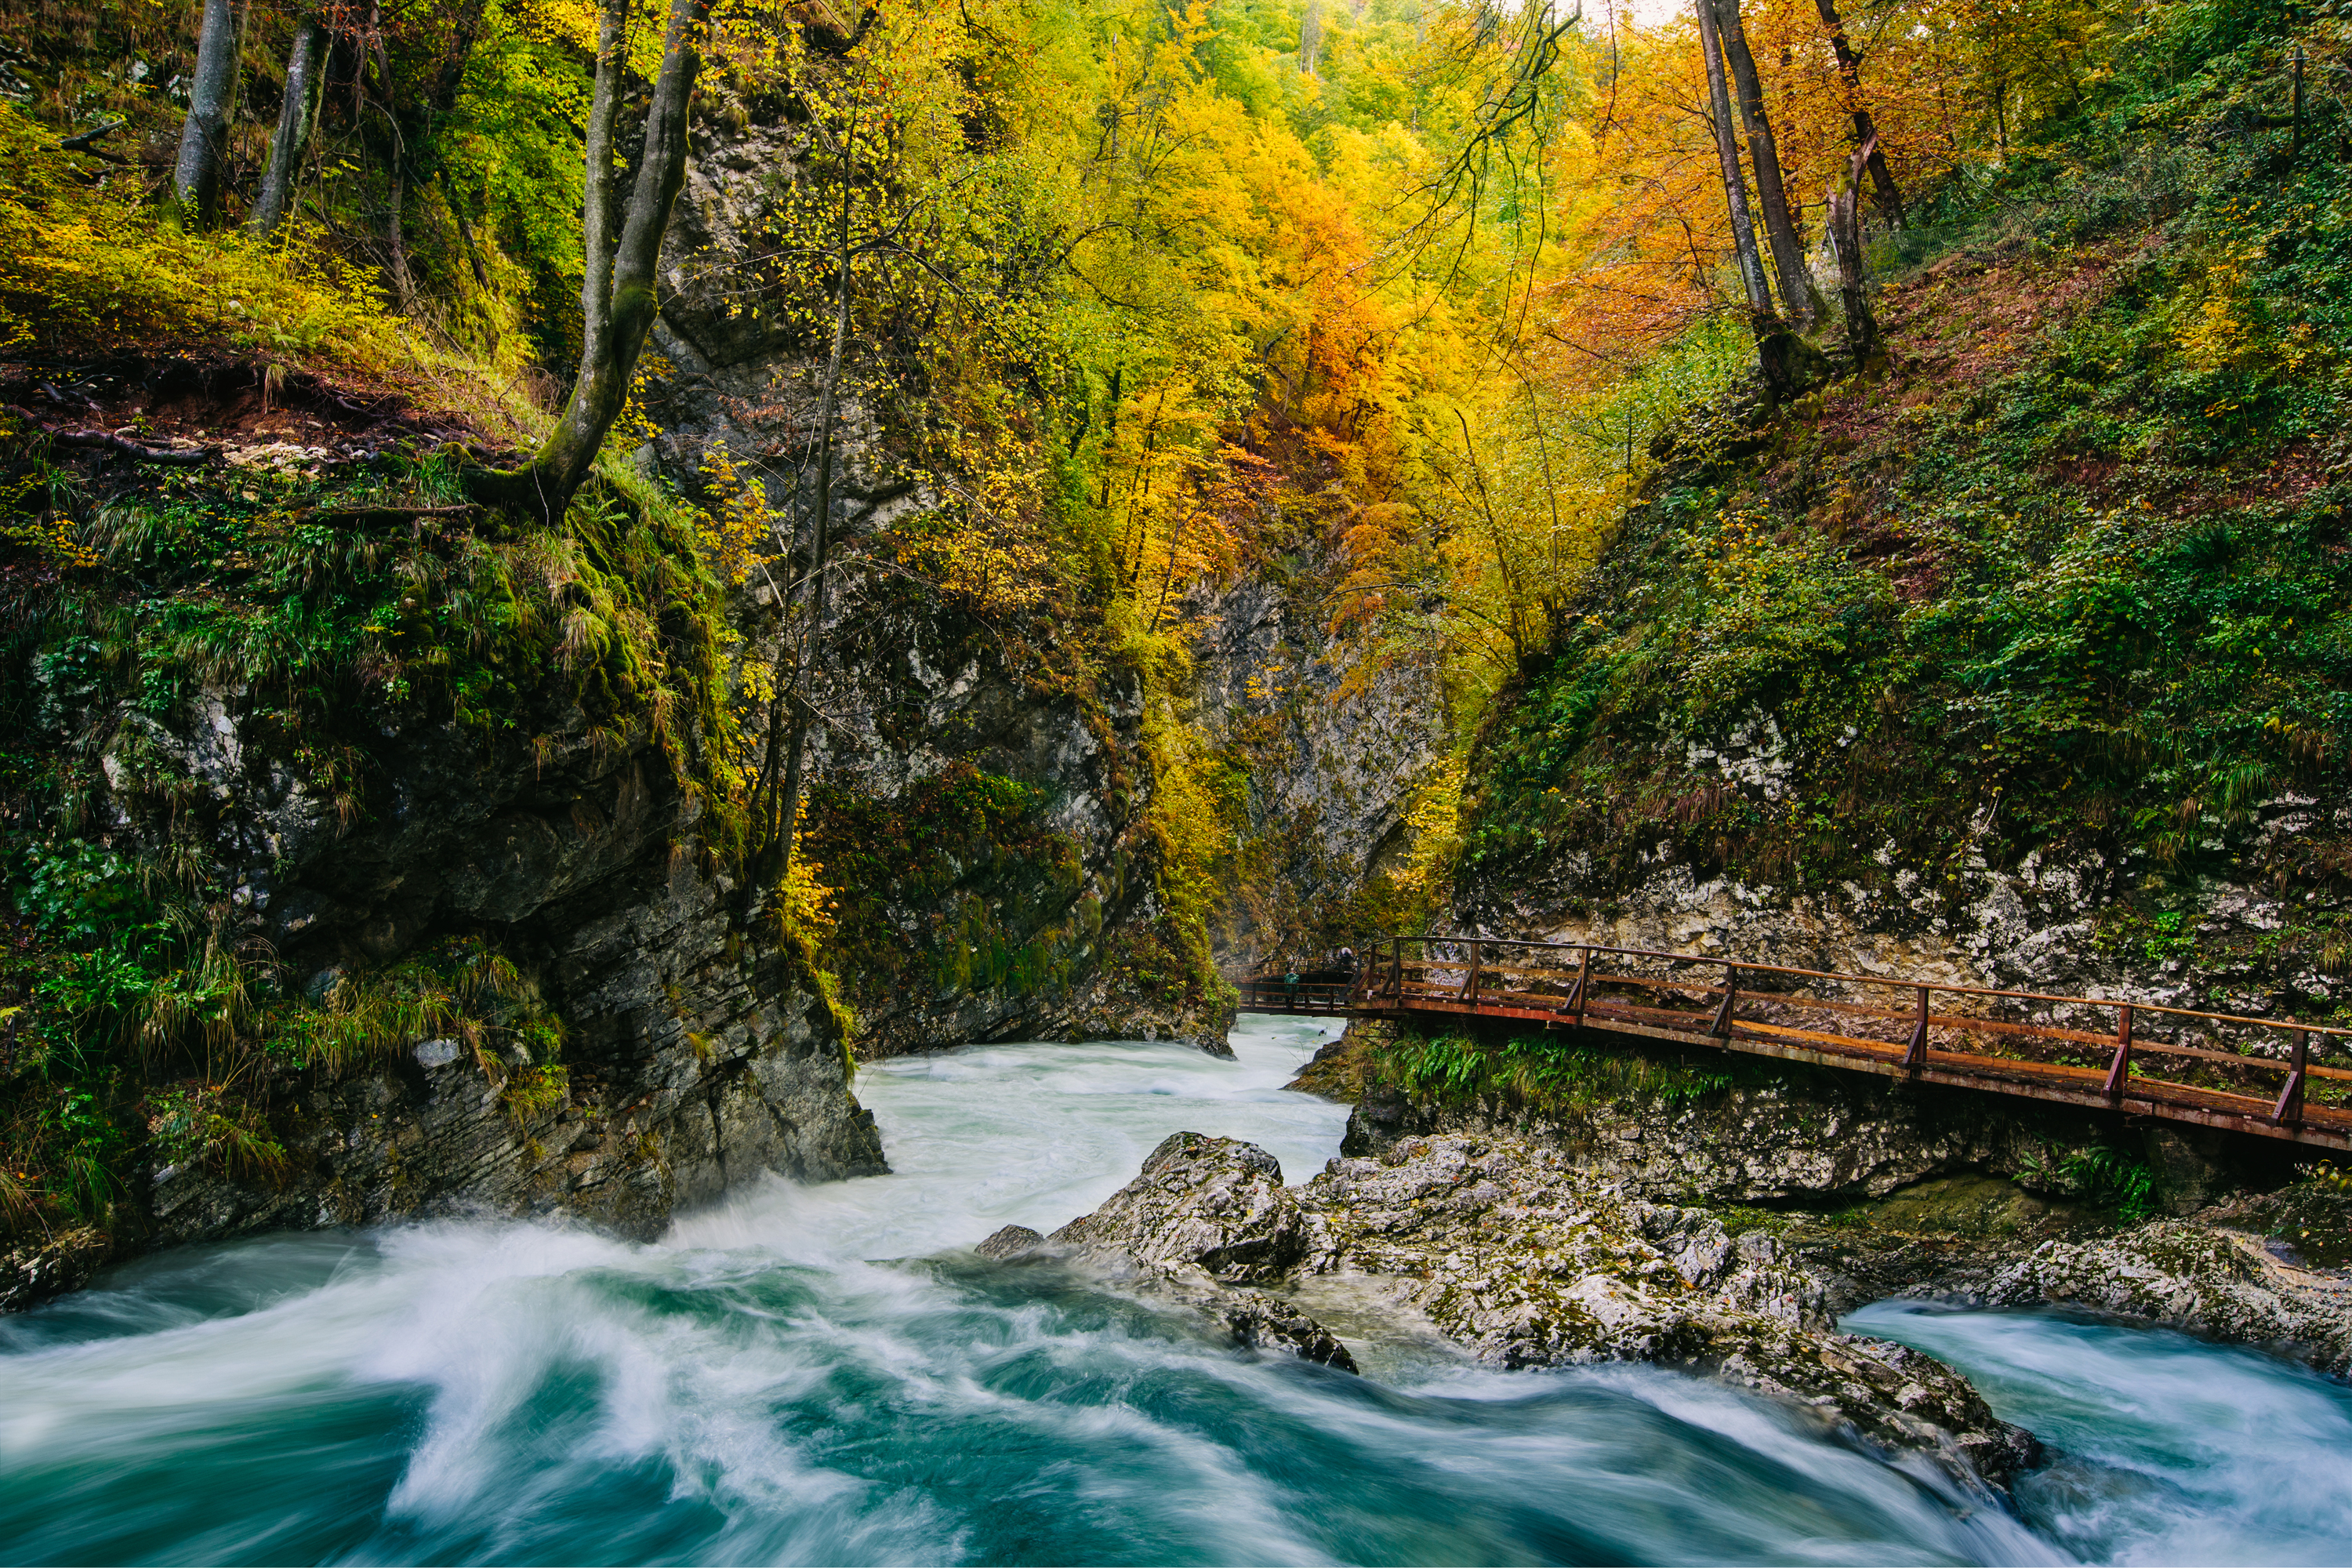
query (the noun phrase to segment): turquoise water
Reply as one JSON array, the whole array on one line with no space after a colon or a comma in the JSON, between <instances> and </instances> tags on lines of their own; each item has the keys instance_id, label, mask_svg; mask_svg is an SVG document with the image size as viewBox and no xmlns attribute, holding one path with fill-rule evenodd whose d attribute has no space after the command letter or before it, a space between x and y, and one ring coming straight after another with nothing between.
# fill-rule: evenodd
<instances>
[{"instance_id":1,"label":"turquoise water","mask_svg":"<svg viewBox=\"0 0 2352 1568\"><path fill-rule=\"evenodd\" d=\"M0 1561L28 1562L991 1563L2047 1562L2273 1532L2301 1558L2352 1558L2342 1392L2233 1352L2028 1317L1874 1313L1873 1328L1955 1356L2011 1415L2040 1399L2082 1455L2012 1515L1935 1477L1810 1438L1780 1410L1689 1378L1635 1367L1549 1374L1496 1374L1419 1340L1358 1342L1369 1377L1234 1351L1187 1319L1139 1306L1051 1268L995 1268L955 1250L1009 1221L1050 1227L1113 1192L1163 1135L1181 1128L1251 1138L1303 1180L1336 1150L1345 1110L1278 1087L1327 1035L1312 1023L1249 1019L1228 1064L1172 1045L986 1047L867 1067L858 1089L879 1119L897 1174L807 1190L775 1182L643 1247L541 1226L453 1222L187 1248L116 1271L100 1288L0 1325ZM2176 1420L2163 1400L2126 1396L2152 1354L2200 1385L2215 1406L2260 1400L2244 1435L2281 1434L2271 1468L2215 1459L2205 1405ZM2326 1497L2288 1485L2287 1465L2325 1484Z\"/></svg>"}]
</instances>

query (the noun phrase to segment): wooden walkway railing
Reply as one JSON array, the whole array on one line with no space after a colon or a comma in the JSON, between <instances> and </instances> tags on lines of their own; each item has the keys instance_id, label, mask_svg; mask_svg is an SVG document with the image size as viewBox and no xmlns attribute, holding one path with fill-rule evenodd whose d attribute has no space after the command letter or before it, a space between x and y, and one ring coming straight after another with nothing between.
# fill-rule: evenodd
<instances>
[{"instance_id":1,"label":"wooden walkway railing","mask_svg":"<svg viewBox=\"0 0 2352 1568\"><path fill-rule=\"evenodd\" d=\"M2352 1029L2117 1001L1822 972L1651 950L1467 937L1390 938L1369 944L1352 986L1255 979L1242 985L1244 1010L1307 1016L1491 1019L1611 1031L2248 1132L2338 1150L2352 1150Z\"/></svg>"}]
</instances>

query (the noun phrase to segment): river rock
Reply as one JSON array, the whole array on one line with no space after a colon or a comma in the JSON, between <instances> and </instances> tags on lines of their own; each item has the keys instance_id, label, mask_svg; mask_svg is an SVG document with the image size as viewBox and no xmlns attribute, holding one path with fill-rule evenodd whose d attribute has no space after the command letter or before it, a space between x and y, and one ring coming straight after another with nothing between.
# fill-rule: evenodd
<instances>
[{"instance_id":1,"label":"river rock","mask_svg":"<svg viewBox=\"0 0 2352 1568\"><path fill-rule=\"evenodd\" d=\"M1260 1291L1234 1292L1214 1309L1237 1341L1253 1348L1284 1348L1304 1359L1355 1373L1360 1370L1350 1352L1327 1329L1289 1302Z\"/></svg>"},{"instance_id":2,"label":"river rock","mask_svg":"<svg viewBox=\"0 0 2352 1568\"><path fill-rule=\"evenodd\" d=\"M2159 1221L2120 1235L2081 1241L2047 1241L2021 1258L1982 1278L1947 1280L1916 1292L1991 1305L2066 1304L2184 1331L2216 1340L2260 1346L2296 1357L2336 1376L2352 1371L2352 1280L2344 1271L2313 1268L2277 1256L2255 1237L2193 1222Z\"/></svg>"},{"instance_id":3,"label":"river rock","mask_svg":"<svg viewBox=\"0 0 2352 1568\"><path fill-rule=\"evenodd\" d=\"M975 1250L982 1257L997 1260L1008 1259L1037 1249L1045 1243L1045 1237L1034 1229L1017 1225L1007 1225L977 1244Z\"/></svg>"},{"instance_id":4,"label":"river rock","mask_svg":"<svg viewBox=\"0 0 2352 1568\"><path fill-rule=\"evenodd\" d=\"M24 1310L58 1294L79 1289L109 1260L115 1249L111 1238L95 1227L79 1226L0 1251L0 1313Z\"/></svg>"},{"instance_id":5,"label":"river rock","mask_svg":"<svg viewBox=\"0 0 2352 1568\"><path fill-rule=\"evenodd\" d=\"M1963 1473L2002 1481L2035 1451L2031 1435L2000 1422L1963 1378L1917 1352L1835 1332L1822 1286L1760 1230L1735 1236L1706 1211L1633 1198L1540 1144L1502 1137L1444 1135L1399 1141L1381 1159L1340 1158L1301 1189L1283 1187L1279 1164L1265 1150L1234 1140L1179 1132L1156 1148L1138 1178L1098 1209L1046 1239L1219 1317L1244 1343L1284 1343L1307 1358L1340 1365L1337 1339L1268 1290L1233 1291L1231 1284L1275 1286L1309 1273L1358 1275L1395 1304L1400 1323L1425 1322L1487 1363L1512 1369L1639 1361L1692 1369L1795 1405L1823 1425L1886 1447L1927 1449Z\"/></svg>"},{"instance_id":6,"label":"river rock","mask_svg":"<svg viewBox=\"0 0 2352 1568\"><path fill-rule=\"evenodd\" d=\"M1284 1186L1279 1163L1253 1143L1181 1131L1162 1142L1144 1162L1139 1176L1094 1212L1055 1231L1050 1240L1074 1249L1081 1258L1134 1272L1171 1275L1194 1269L1223 1284L1256 1283L1281 1276L1306 1256L1309 1236L1297 1201Z\"/></svg>"},{"instance_id":7,"label":"river rock","mask_svg":"<svg viewBox=\"0 0 2352 1568\"><path fill-rule=\"evenodd\" d=\"M1540 1144L1504 1138L1444 1135L1400 1142L1381 1159L1339 1159L1298 1194L1318 1238L1307 1269L1386 1277L1401 1300L1484 1360L1510 1368L1635 1361L1691 1368L1798 1405L1821 1420L1885 1446L1927 1448L1996 1481L2004 1479L2033 1452L2031 1436L1999 1421L1963 1378L1917 1352L1835 1332L1820 1282L1785 1258L1776 1239L1759 1230L1735 1237L1706 1211L1633 1199Z\"/></svg>"}]
</instances>

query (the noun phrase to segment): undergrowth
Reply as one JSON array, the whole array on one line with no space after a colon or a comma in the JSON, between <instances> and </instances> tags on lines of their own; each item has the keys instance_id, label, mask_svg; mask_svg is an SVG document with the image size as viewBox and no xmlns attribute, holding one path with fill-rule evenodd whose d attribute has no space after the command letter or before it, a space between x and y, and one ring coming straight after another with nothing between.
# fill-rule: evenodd
<instances>
[{"instance_id":1,"label":"undergrowth","mask_svg":"<svg viewBox=\"0 0 2352 1568\"><path fill-rule=\"evenodd\" d=\"M2116 867L2163 901L2200 876L2269 880L2311 908L2279 946L2339 973L2349 950L2331 913L2352 889L2352 846L2337 831L2275 832L2292 797L2339 805L2352 722L2352 555L2347 552L2352 321L2334 302L2352 294L2352 169L2332 155L2335 109L2316 110L2302 156L2238 111L2273 90L2287 44L2278 17L2178 6L2154 13L2126 70L1987 190L1953 184L1922 217L1930 263L1891 280L1883 310L1896 363L1885 380L1836 384L1772 422L1729 421L1745 449L1685 431L1557 645L1528 671L1480 743L1466 808L1466 874L1507 885L1579 855L1578 886L1604 904L1669 860L1765 884L1853 884L1919 902L1965 897L1970 868L2057 854ZM2184 950L2179 910L2159 901L2128 939L2154 963Z\"/></svg>"},{"instance_id":2,"label":"undergrowth","mask_svg":"<svg viewBox=\"0 0 2352 1568\"><path fill-rule=\"evenodd\" d=\"M1556 1037L1517 1036L1494 1044L1459 1034L1423 1038L1409 1036L1381 1043L1373 1051L1366 1079L1391 1082L1413 1096L1458 1105L1493 1097L1524 1108L1547 1111L1578 1111L1626 1101L1679 1107L1731 1089L1734 1077L1715 1068L1569 1044Z\"/></svg>"}]
</instances>

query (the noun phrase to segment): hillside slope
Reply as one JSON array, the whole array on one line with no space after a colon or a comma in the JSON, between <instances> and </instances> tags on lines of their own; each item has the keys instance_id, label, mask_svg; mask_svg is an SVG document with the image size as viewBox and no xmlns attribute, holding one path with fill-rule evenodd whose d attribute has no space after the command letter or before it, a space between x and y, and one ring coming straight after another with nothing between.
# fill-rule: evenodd
<instances>
[{"instance_id":1,"label":"hillside slope","mask_svg":"<svg viewBox=\"0 0 2352 1568\"><path fill-rule=\"evenodd\" d=\"M1524 671L1486 731L1475 763L1455 911L1465 924L1497 931L1588 933L1845 970L1887 965L2044 990L2124 984L2153 999L2326 1016L2352 1000L2352 795L2344 764L2352 729L2352 438L2346 435L2352 209L2340 108L2314 103L2300 142L2273 114L2290 58L2284 29L2231 10L2181 8L2111 95L1947 227L1897 237L1923 261L1892 267L1879 305L1888 359L1769 415L1738 396L1685 419L1654 447L1659 465L1575 605L1562 642Z\"/></svg>"}]
</instances>

